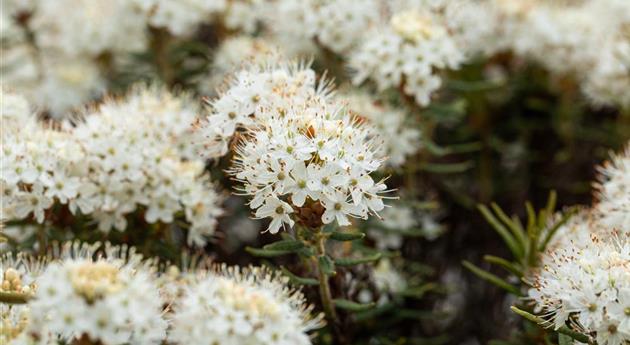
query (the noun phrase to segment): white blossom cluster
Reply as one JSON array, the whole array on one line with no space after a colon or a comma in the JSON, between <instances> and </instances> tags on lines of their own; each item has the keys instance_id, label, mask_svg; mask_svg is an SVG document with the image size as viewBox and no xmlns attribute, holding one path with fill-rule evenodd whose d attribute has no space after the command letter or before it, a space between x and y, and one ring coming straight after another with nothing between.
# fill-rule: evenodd
<instances>
[{"instance_id":1,"label":"white blossom cluster","mask_svg":"<svg viewBox=\"0 0 630 345\"><path fill-rule=\"evenodd\" d=\"M3 148L2 164L3 212L7 219L22 219L31 216L39 223L44 222L46 211L56 202L67 205L71 212L89 215L98 222L98 228L104 232L113 229L124 230L127 226L127 215L142 208L146 222L171 223L180 211L190 224L188 242L203 246L207 236L213 233L217 218L221 213L218 196L204 171L204 161L193 159L193 146L188 140L189 124L196 118L196 110L186 95L175 96L161 89L138 87L123 101L109 100L74 126L66 125L60 130L49 128L35 121L26 113L18 117L28 123L20 128L3 128L2 138ZM17 117L4 109L5 102L2 109L3 124L8 123L7 116Z\"/></svg>"},{"instance_id":2,"label":"white blossom cluster","mask_svg":"<svg viewBox=\"0 0 630 345\"><path fill-rule=\"evenodd\" d=\"M384 145L377 147L380 151L380 155L388 157L387 164L396 168L401 167L406 161L408 157L416 153L422 145L421 141L422 133L413 122L409 120L406 113L402 110L389 106L383 102L375 101L369 94L362 92L353 92L355 93L343 94L343 98L348 102L348 107L352 113L369 121L376 130L380 138L384 141Z\"/></svg>"},{"instance_id":3,"label":"white blossom cluster","mask_svg":"<svg viewBox=\"0 0 630 345\"><path fill-rule=\"evenodd\" d=\"M45 257L37 258L25 253L0 256L0 292L18 294L28 299L26 304L0 304L0 341L6 345L47 344L82 342L105 344L311 344L309 332L323 326L323 315L313 315L313 306L309 305L301 292L288 287L288 278L263 268L253 267L244 268L211 265L206 257L188 258L189 266L184 273L171 269L159 274L156 260L147 260L132 247L98 243L88 244L69 242L62 245L55 245Z\"/></svg>"},{"instance_id":4,"label":"white blossom cluster","mask_svg":"<svg viewBox=\"0 0 630 345\"><path fill-rule=\"evenodd\" d=\"M109 247L105 256L94 259L87 257L68 258L49 264L44 272L37 280L37 289L34 299L27 304L31 310L29 325L33 333L49 332L64 339L87 337L92 341L104 344L159 344L165 337L167 322L163 318L162 304L153 270L150 265L141 261L141 257L125 247Z\"/></svg>"},{"instance_id":5,"label":"white blossom cluster","mask_svg":"<svg viewBox=\"0 0 630 345\"><path fill-rule=\"evenodd\" d=\"M556 329L568 323L578 330L595 336L598 344L609 345L620 345L630 340L630 317L627 312L630 307L630 244L627 233L606 233L597 228L597 224L587 223L570 225L580 227L577 231L587 231L581 236L582 241L578 242L579 235L568 245L553 249L544 260L544 268L535 278L534 288L530 289L530 295L542 312L549 317L549 321Z\"/></svg>"},{"instance_id":6,"label":"white blossom cluster","mask_svg":"<svg viewBox=\"0 0 630 345\"><path fill-rule=\"evenodd\" d=\"M214 55L211 69L209 75L204 75L198 83L201 94L215 96L217 90L221 88L223 84L228 82L231 74L248 65L264 65L273 63L280 56L279 49L273 43L261 38L257 38L247 35L239 35L227 39L221 43Z\"/></svg>"},{"instance_id":7,"label":"white blossom cluster","mask_svg":"<svg viewBox=\"0 0 630 345\"><path fill-rule=\"evenodd\" d=\"M419 234L423 237L429 240L433 240L439 236L444 230L443 226L438 223L430 213L418 211L411 206L400 203L394 203L382 211L380 215L382 219L372 221L368 226L367 235L374 240L376 247L380 249L399 249L402 247L405 235L416 236Z\"/></svg>"},{"instance_id":8,"label":"white blossom cluster","mask_svg":"<svg viewBox=\"0 0 630 345\"><path fill-rule=\"evenodd\" d=\"M286 286L287 279L265 269L253 267L245 268L223 266L198 277L195 282L186 286L182 298L173 305L174 314L168 340L174 344L279 344L312 344L308 332L322 326L322 316L311 316L312 306L308 305L302 293Z\"/></svg>"},{"instance_id":9,"label":"white blossom cluster","mask_svg":"<svg viewBox=\"0 0 630 345\"><path fill-rule=\"evenodd\" d=\"M535 302L537 311L546 317L549 326L558 328L566 324L580 332L593 336L599 345L619 345L630 341L630 257L630 220L627 202L630 171L628 164L628 151L622 154L613 156L613 160L599 169L602 173L601 184L598 185L600 200L592 209L583 209L558 230L542 258L541 269L533 274L533 286L529 293L530 298Z\"/></svg>"},{"instance_id":10,"label":"white blossom cluster","mask_svg":"<svg viewBox=\"0 0 630 345\"><path fill-rule=\"evenodd\" d=\"M0 66L3 71L3 86L19 91L39 110L45 110L57 117L65 117L68 112L102 95L106 87L106 77L133 53L142 52L150 48L150 28L164 28L174 37L188 36L203 23L214 23L220 15L224 17L225 25L232 30L254 31L260 15L258 9L263 3L259 0L215 0L211 1L189 0L183 1L157 0L33 0L29 1L3 1L0 39L3 43L0 51L3 57Z\"/></svg>"},{"instance_id":11,"label":"white blossom cluster","mask_svg":"<svg viewBox=\"0 0 630 345\"><path fill-rule=\"evenodd\" d=\"M401 8L389 18L387 22L375 27L375 29L365 34L365 38L357 49L350 54L350 66L356 73L353 79L354 84L359 84L368 79L373 80L380 91L392 88L400 88L406 94L413 97L418 104L425 106L430 102L432 93L436 91L442 85L442 79L439 72L445 69L456 69L463 61L464 55L446 24L446 18L438 11L430 7L413 6L408 3L408 7Z\"/></svg>"},{"instance_id":12,"label":"white blossom cluster","mask_svg":"<svg viewBox=\"0 0 630 345\"><path fill-rule=\"evenodd\" d=\"M595 185L597 202L595 210L600 223L607 227L624 232L630 232L630 145L626 145L625 151L617 154L612 154L612 158L599 168L599 177L598 181Z\"/></svg>"},{"instance_id":13,"label":"white blossom cluster","mask_svg":"<svg viewBox=\"0 0 630 345\"><path fill-rule=\"evenodd\" d=\"M486 42L486 52L491 53L503 50L510 50L519 55L540 63L551 71L560 75L568 74L576 77L586 95L596 104L605 104L620 105L626 107L630 106L630 97L627 91L630 86L630 39L627 28L630 23L630 3L623 0L594 0L557 2L544 0L525 2L513 0L488 0L468 7L477 7L484 12L485 33L481 42ZM467 25L464 30L472 27Z\"/></svg>"},{"instance_id":14,"label":"white blossom cluster","mask_svg":"<svg viewBox=\"0 0 630 345\"><path fill-rule=\"evenodd\" d=\"M382 193L387 192L383 181L375 182L369 174L381 167L382 161L376 148L380 143L372 128L346 112L345 108L333 101L326 83L316 84L314 71L300 66L282 66L259 69L245 70L238 73L234 84L227 92L212 102L212 112L201 132L209 139L205 146L211 157L227 153L228 145L237 128L246 127L235 150L234 163L229 172L243 183L242 192L253 197L250 204L257 218L271 218L270 232L275 233L286 224L293 226L294 220L291 216L295 208L310 208L314 214L321 214L321 222L328 224L336 220L340 226L350 225L349 216L366 219L369 213L377 213L384 208Z\"/></svg>"},{"instance_id":15,"label":"white blossom cluster","mask_svg":"<svg viewBox=\"0 0 630 345\"><path fill-rule=\"evenodd\" d=\"M305 40L314 40L322 46L336 53L347 53L355 46L369 28L379 20L380 0L306 0L302 1L288 0L281 0L274 3L268 25L275 35L281 35L289 42L297 42Z\"/></svg>"}]
</instances>

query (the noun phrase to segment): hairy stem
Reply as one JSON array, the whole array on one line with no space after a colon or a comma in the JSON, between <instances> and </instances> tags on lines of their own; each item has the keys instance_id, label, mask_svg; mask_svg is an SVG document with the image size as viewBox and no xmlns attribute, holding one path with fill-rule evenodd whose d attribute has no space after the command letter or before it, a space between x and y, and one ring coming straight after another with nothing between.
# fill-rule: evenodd
<instances>
[{"instance_id":1,"label":"hairy stem","mask_svg":"<svg viewBox=\"0 0 630 345\"><path fill-rule=\"evenodd\" d=\"M337 318L336 311L334 306L329 283L328 277L325 272L322 271L318 264L317 266L318 278L319 282L320 298L327 318L333 323L337 322ZM326 251L325 246L326 236L319 230L316 235L316 243L318 256L322 256L326 255Z\"/></svg>"}]
</instances>

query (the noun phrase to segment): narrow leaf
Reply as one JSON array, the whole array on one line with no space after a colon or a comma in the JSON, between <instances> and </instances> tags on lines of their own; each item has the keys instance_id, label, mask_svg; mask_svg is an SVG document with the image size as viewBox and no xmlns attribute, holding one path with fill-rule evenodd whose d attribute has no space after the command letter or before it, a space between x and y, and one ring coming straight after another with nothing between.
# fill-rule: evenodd
<instances>
[{"instance_id":1,"label":"narrow leaf","mask_svg":"<svg viewBox=\"0 0 630 345\"><path fill-rule=\"evenodd\" d=\"M502 238L516 259L520 259L523 255L523 251L514 238L510 233L494 216L488 208L484 205L478 205L479 210L487 221L497 232Z\"/></svg>"},{"instance_id":2,"label":"narrow leaf","mask_svg":"<svg viewBox=\"0 0 630 345\"><path fill-rule=\"evenodd\" d=\"M508 283L504 280L493 274L482 269L467 261L463 261L462 264L473 273L479 277L517 296L522 296L521 291L516 287Z\"/></svg>"},{"instance_id":3,"label":"narrow leaf","mask_svg":"<svg viewBox=\"0 0 630 345\"><path fill-rule=\"evenodd\" d=\"M484 260L490 263L495 264L500 266L509 272L518 277L521 278L523 275L522 271L512 263L502 258L490 255L485 255Z\"/></svg>"},{"instance_id":4,"label":"narrow leaf","mask_svg":"<svg viewBox=\"0 0 630 345\"><path fill-rule=\"evenodd\" d=\"M336 274L335 269L335 264L331 258L325 255L322 255L318 257L318 261L319 269L325 274L331 276L329 275L334 275Z\"/></svg>"},{"instance_id":5,"label":"narrow leaf","mask_svg":"<svg viewBox=\"0 0 630 345\"><path fill-rule=\"evenodd\" d=\"M258 257L275 257L293 253L293 251L279 250L260 249L258 248L246 247L246 251L251 254Z\"/></svg>"},{"instance_id":6,"label":"narrow leaf","mask_svg":"<svg viewBox=\"0 0 630 345\"><path fill-rule=\"evenodd\" d=\"M365 237L365 233L359 232L349 232L333 231L330 236L329 238L336 241L352 241L361 239Z\"/></svg>"},{"instance_id":7,"label":"narrow leaf","mask_svg":"<svg viewBox=\"0 0 630 345\"><path fill-rule=\"evenodd\" d=\"M286 275L289 279L291 283L298 285L317 285L319 284L318 279L301 277L294 274L284 267L280 268L285 276Z\"/></svg>"},{"instance_id":8,"label":"narrow leaf","mask_svg":"<svg viewBox=\"0 0 630 345\"><path fill-rule=\"evenodd\" d=\"M572 338L569 336L561 333L558 335L559 345L572 345L573 343Z\"/></svg>"},{"instance_id":9,"label":"narrow leaf","mask_svg":"<svg viewBox=\"0 0 630 345\"><path fill-rule=\"evenodd\" d=\"M522 228L509 217L505 213L497 204L493 202L491 206L493 210L504 224L508 226L508 227L517 239L519 243L521 248L524 248L527 238Z\"/></svg>"},{"instance_id":10,"label":"narrow leaf","mask_svg":"<svg viewBox=\"0 0 630 345\"><path fill-rule=\"evenodd\" d=\"M350 266L367 263L372 262L379 260L382 256L382 254L380 253L376 253L371 255L363 257L355 258L336 258L334 261L335 264L341 266Z\"/></svg>"},{"instance_id":11,"label":"narrow leaf","mask_svg":"<svg viewBox=\"0 0 630 345\"><path fill-rule=\"evenodd\" d=\"M362 304L345 299L334 299L334 303L337 308L346 310L354 312L359 312L371 309L375 306L375 303Z\"/></svg>"},{"instance_id":12,"label":"narrow leaf","mask_svg":"<svg viewBox=\"0 0 630 345\"><path fill-rule=\"evenodd\" d=\"M303 242L298 240L288 239L287 240L283 240L272 243L264 246L263 249L267 250L271 250L290 251L290 252L295 251L304 247L305 246Z\"/></svg>"},{"instance_id":13,"label":"narrow leaf","mask_svg":"<svg viewBox=\"0 0 630 345\"><path fill-rule=\"evenodd\" d=\"M556 330L558 333L566 335L579 342L584 343L591 344L593 343L591 339L588 335L572 330L565 325ZM531 321L544 327L550 323L547 321L542 318L520 309L515 306L511 306L510 309L517 314Z\"/></svg>"},{"instance_id":14,"label":"narrow leaf","mask_svg":"<svg viewBox=\"0 0 630 345\"><path fill-rule=\"evenodd\" d=\"M437 284L433 283L427 283L425 284L420 286L407 289L399 293L399 295L418 299L422 298L427 292L438 289L439 287Z\"/></svg>"}]
</instances>

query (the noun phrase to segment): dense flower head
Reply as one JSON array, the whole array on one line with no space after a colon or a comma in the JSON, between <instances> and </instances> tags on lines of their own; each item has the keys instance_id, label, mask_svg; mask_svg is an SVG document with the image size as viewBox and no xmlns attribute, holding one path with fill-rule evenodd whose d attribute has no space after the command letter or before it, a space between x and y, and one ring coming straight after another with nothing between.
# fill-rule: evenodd
<instances>
[{"instance_id":1,"label":"dense flower head","mask_svg":"<svg viewBox=\"0 0 630 345\"><path fill-rule=\"evenodd\" d=\"M227 0L215 0L211 1L197 0L174 1L166 0L133 0L129 3L136 3L137 5L147 17L148 23L153 27L167 28L173 35L185 35L189 34L201 23L208 20L213 16L225 10L227 4Z\"/></svg>"},{"instance_id":2,"label":"dense flower head","mask_svg":"<svg viewBox=\"0 0 630 345\"><path fill-rule=\"evenodd\" d=\"M557 230L541 259L540 269L532 274L533 288L529 290L529 295L535 303L537 310L546 317L549 326L553 325L556 329L567 324L579 331L593 336L598 344L613 345L622 344L630 340L630 236L630 223L628 203L629 170L628 152L627 148L621 154L612 154L612 159L599 168L600 177L596 187L598 202L591 208L582 208Z\"/></svg>"},{"instance_id":3,"label":"dense flower head","mask_svg":"<svg viewBox=\"0 0 630 345\"><path fill-rule=\"evenodd\" d=\"M188 235L188 243L203 244L206 236L213 233L217 217L221 212L218 206L219 197L212 187L201 160L193 160L193 147L186 138L189 126L197 114L186 95L175 96L161 89L138 87L123 101L109 100L74 125L64 124L61 130L49 128L35 121L29 126L3 133L3 174L1 180L4 191L3 206L7 219L21 219L31 216L41 224L45 218L44 212L55 203L66 205L73 214L80 213L89 215L97 221L100 230L107 231L113 228L124 230L127 225L127 215L142 207L146 208L144 219L150 223L160 222L171 223L178 212L183 212L187 221L191 224Z\"/></svg>"},{"instance_id":4,"label":"dense flower head","mask_svg":"<svg viewBox=\"0 0 630 345\"><path fill-rule=\"evenodd\" d=\"M90 101L103 93L106 84L98 65L95 61L84 56L66 56L55 51L41 50L39 55L33 55L32 49L24 37L1 47L3 57L0 66L3 70L3 86L19 92L25 96L36 110L49 112L53 117L67 117L67 114L86 102Z\"/></svg>"},{"instance_id":5,"label":"dense flower head","mask_svg":"<svg viewBox=\"0 0 630 345\"><path fill-rule=\"evenodd\" d=\"M541 0L526 3L521 1L492 0L487 2L486 18L494 25L494 46L488 51L510 50L541 64L553 72L562 75L569 74L574 76L584 92L595 105L616 104L626 107L630 106L630 98L627 91L630 84L630 37L627 29L630 24L630 3L622 0L594 0L558 2Z\"/></svg>"},{"instance_id":6,"label":"dense flower head","mask_svg":"<svg viewBox=\"0 0 630 345\"><path fill-rule=\"evenodd\" d=\"M424 106L430 102L431 94L441 86L442 80L438 72L443 69L454 69L458 67L465 57L450 33L443 17L439 13L429 8L412 6L395 13L372 32L368 34L358 49L350 55L350 65L356 73L353 80L356 85L368 79L373 80L380 90L401 87L405 94L414 97L417 103Z\"/></svg>"},{"instance_id":7,"label":"dense flower head","mask_svg":"<svg viewBox=\"0 0 630 345\"><path fill-rule=\"evenodd\" d=\"M369 94L360 92L353 92L355 93L343 94L343 98L348 102L348 109L357 116L364 118L372 124L379 136L384 141L384 145L377 147L381 155L387 157L387 164L393 167L400 167L406 162L407 158L415 153L420 149L422 134L407 117L406 113L399 109L389 106L385 103L374 100Z\"/></svg>"},{"instance_id":8,"label":"dense flower head","mask_svg":"<svg viewBox=\"0 0 630 345\"><path fill-rule=\"evenodd\" d=\"M350 51L357 43L365 32L378 21L379 13L379 2L375 0L329 0L325 1L313 0L296 1L292 0L281 0L274 3L269 25L275 34L283 36L290 41L313 40L324 47L336 53L344 53Z\"/></svg>"},{"instance_id":9,"label":"dense flower head","mask_svg":"<svg viewBox=\"0 0 630 345\"><path fill-rule=\"evenodd\" d=\"M278 47L268 40L261 38L255 38L248 35L238 35L227 39L223 41L214 54L212 65L209 75L203 75L203 77L199 82L199 88L202 94L214 96L216 92L225 82L229 82L231 74L243 67L251 64L262 65L273 63L280 55Z\"/></svg>"},{"instance_id":10,"label":"dense flower head","mask_svg":"<svg viewBox=\"0 0 630 345\"><path fill-rule=\"evenodd\" d=\"M579 217L583 223L568 225L583 233L573 238L567 238L563 245L555 246L544 256L542 269L534 275L534 284L529 294L536 304L537 308L547 317L549 326L553 325L556 329L567 324L579 331L595 336L598 344L618 345L630 340L630 254L630 244L627 233L608 232L598 224Z\"/></svg>"},{"instance_id":11,"label":"dense flower head","mask_svg":"<svg viewBox=\"0 0 630 345\"><path fill-rule=\"evenodd\" d=\"M321 327L322 316L312 316L312 306L308 305L302 293L287 287L287 278L262 268L243 268L222 266L214 270L209 271L207 275L198 277L196 282L187 286L183 296L173 307L172 327L168 339L175 344L306 344L312 344L307 332Z\"/></svg>"},{"instance_id":12,"label":"dense flower head","mask_svg":"<svg viewBox=\"0 0 630 345\"><path fill-rule=\"evenodd\" d=\"M66 246L60 259L51 262L37 280L37 288L34 298L27 303L31 313L27 332L34 334L48 333L65 340L88 338L92 341L104 344L159 344L165 336L167 323L163 318L163 302L160 297L155 277L155 271L151 261L145 261L133 248L113 246L107 244L102 248L98 244L82 246Z\"/></svg>"},{"instance_id":13,"label":"dense flower head","mask_svg":"<svg viewBox=\"0 0 630 345\"><path fill-rule=\"evenodd\" d=\"M38 46L44 49L53 49L62 51L66 56L87 54L94 56L107 51L117 52L141 49L145 43L145 32L146 20L137 6L131 0L36 0L30 26L36 34L35 38Z\"/></svg>"},{"instance_id":14,"label":"dense flower head","mask_svg":"<svg viewBox=\"0 0 630 345\"><path fill-rule=\"evenodd\" d=\"M381 166L383 160L376 148L381 144L372 127L360 119L348 114L345 108L334 100L325 84L316 84L315 74L311 69L298 66L280 67L240 72L233 87L212 103L214 113L209 116L203 129L211 140L205 145L211 156L227 152L229 142L238 127L246 128L236 147L233 165L229 171L242 184L241 193L253 196L250 205L257 218L272 218L268 230L275 234L284 224L293 225L292 213L309 226L317 226L335 221L341 226L350 224L348 217L367 218L369 213L376 213L384 208L381 194L387 191L383 181L374 182L370 174Z\"/></svg>"}]
</instances>

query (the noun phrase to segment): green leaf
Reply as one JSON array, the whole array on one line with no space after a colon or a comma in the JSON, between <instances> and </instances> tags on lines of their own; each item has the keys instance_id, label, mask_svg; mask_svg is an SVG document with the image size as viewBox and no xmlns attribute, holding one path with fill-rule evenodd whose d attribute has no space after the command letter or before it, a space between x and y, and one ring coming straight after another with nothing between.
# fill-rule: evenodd
<instances>
[{"instance_id":1,"label":"green leaf","mask_svg":"<svg viewBox=\"0 0 630 345\"><path fill-rule=\"evenodd\" d=\"M508 227L514 235L520 244L521 248L523 248L527 240L526 234L524 232L522 228L520 228L518 223L516 223L509 217L505 213L495 202L491 203L491 207L495 213L504 224L508 226Z\"/></svg>"},{"instance_id":2,"label":"green leaf","mask_svg":"<svg viewBox=\"0 0 630 345\"><path fill-rule=\"evenodd\" d=\"M373 303L363 304L344 299L334 299L334 303L337 308L346 310L354 312L359 312L371 309L372 308L377 304Z\"/></svg>"},{"instance_id":3,"label":"green leaf","mask_svg":"<svg viewBox=\"0 0 630 345\"><path fill-rule=\"evenodd\" d=\"M554 224L547 232L544 238L539 247L539 251L544 251L546 248L549 242L555 234L559 228L563 225L576 213L577 209L575 208L564 213L559 221Z\"/></svg>"},{"instance_id":4,"label":"green leaf","mask_svg":"<svg viewBox=\"0 0 630 345\"><path fill-rule=\"evenodd\" d=\"M272 243L264 246L263 249L268 250L272 250L287 251L291 252L295 251L304 247L305 245L302 241L298 240L288 239L287 240L283 240Z\"/></svg>"},{"instance_id":5,"label":"green leaf","mask_svg":"<svg viewBox=\"0 0 630 345\"><path fill-rule=\"evenodd\" d=\"M349 232L333 231L330 236L329 238L336 241L352 241L362 239L365 237L365 233L359 232Z\"/></svg>"},{"instance_id":6,"label":"green leaf","mask_svg":"<svg viewBox=\"0 0 630 345\"><path fill-rule=\"evenodd\" d=\"M561 333L558 335L559 345L572 345L573 343L572 338L569 336Z\"/></svg>"},{"instance_id":7,"label":"green leaf","mask_svg":"<svg viewBox=\"0 0 630 345\"><path fill-rule=\"evenodd\" d=\"M524 275L523 274L521 270L512 263L502 258L490 255L485 255L484 258L487 262L501 266L503 268L514 275L520 278Z\"/></svg>"},{"instance_id":8,"label":"green leaf","mask_svg":"<svg viewBox=\"0 0 630 345\"><path fill-rule=\"evenodd\" d=\"M326 255L322 255L318 257L318 261L319 269L325 274L330 276L336 274L335 268L335 264L331 258Z\"/></svg>"},{"instance_id":9,"label":"green leaf","mask_svg":"<svg viewBox=\"0 0 630 345\"><path fill-rule=\"evenodd\" d=\"M565 325L556 330L558 333L566 335L577 341L582 343L593 344L592 339L587 335L573 330L569 328ZM550 322L545 320L538 316L532 314L520 309L515 306L511 306L510 309L517 314L531 321L544 327L549 325Z\"/></svg>"},{"instance_id":10,"label":"green leaf","mask_svg":"<svg viewBox=\"0 0 630 345\"><path fill-rule=\"evenodd\" d=\"M516 259L520 260L523 256L523 249L517 242L507 229L507 228L500 223L486 206L482 204L478 205L478 209L486 220L495 230L503 239L506 244Z\"/></svg>"},{"instance_id":11,"label":"green leaf","mask_svg":"<svg viewBox=\"0 0 630 345\"><path fill-rule=\"evenodd\" d=\"M350 266L367 263L372 262L379 260L382 256L382 254L380 253L376 253L371 255L363 257L355 258L336 258L334 261L335 264L341 266Z\"/></svg>"},{"instance_id":12,"label":"green leaf","mask_svg":"<svg viewBox=\"0 0 630 345\"><path fill-rule=\"evenodd\" d=\"M508 283L504 280L493 274L482 269L467 261L463 261L462 264L473 273L479 277L517 296L521 296L523 295L520 290L516 287Z\"/></svg>"},{"instance_id":13,"label":"green leaf","mask_svg":"<svg viewBox=\"0 0 630 345\"><path fill-rule=\"evenodd\" d=\"M284 267L280 268L285 276L286 275L289 279L291 283L298 285L319 285L318 279L301 277L294 274Z\"/></svg>"},{"instance_id":14,"label":"green leaf","mask_svg":"<svg viewBox=\"0 0 630 345\"><path fill-rule=\"evenodd\" d=\"M294 251L278 250L260 249L258 248L246 247L246 251L251 254L258 257L275 257L290 254Z\"/></svg>"},{"instance_id":15,"label":"green leaf","mask_svg":"<svg viewBox=\"0 0 630 345\"><path fill-rule=\"evenodd\" d=\"M423 297L426 293L433 290L437 290L440 286L434 283L427 283L420 286L409 288L404 290L399 293L398 294L405 297L409 297L419 299Z\"/></svg>"}]
</instances>

